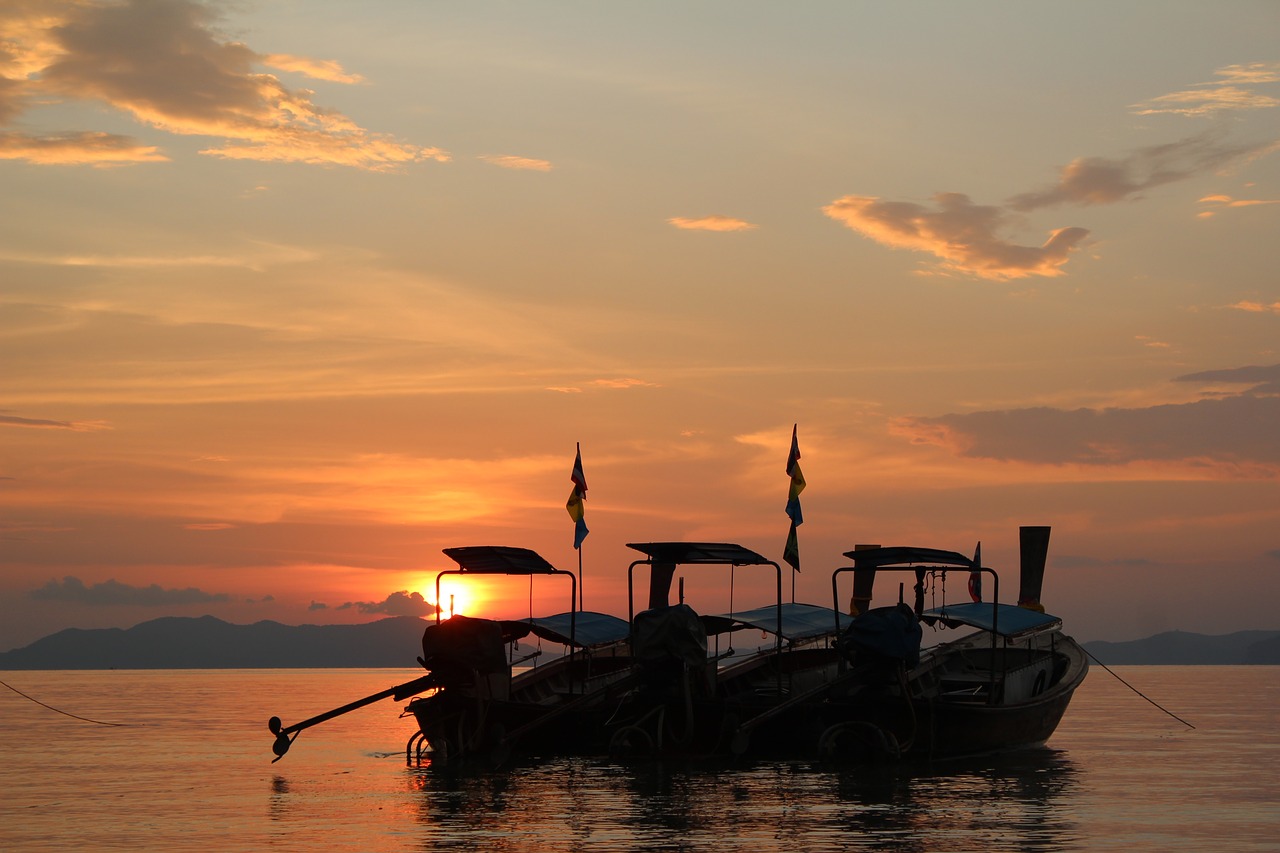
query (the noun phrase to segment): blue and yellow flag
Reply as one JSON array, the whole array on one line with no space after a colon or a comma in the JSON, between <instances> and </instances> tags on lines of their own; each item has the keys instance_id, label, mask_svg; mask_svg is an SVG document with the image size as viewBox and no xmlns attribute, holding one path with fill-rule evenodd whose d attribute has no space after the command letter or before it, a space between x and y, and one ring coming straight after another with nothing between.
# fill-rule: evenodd
<instances>
[{"instance_id":1,"label":"blue and yellow flag","mask_svg":"<svg viewBox=\"0 0 1280 853\"><path fill-rule=\"evenodd\" d=\"M566 505L566 509L575 523L574 548L578 550L589 531L585 523L584 502L586 497L587 487L581 459L580 444L578 444L574 465L571 474L571 479L574 485Z\"/></svg>"},{"instance_id":2,"label":"blue and yellow flag","mask_svg":"<svg viewBox=\"0 0 1280 853\"><path fill-rule=\"evenodd\" d=\"M787 461L786 472L791 479L788 499L785 510L791 521L788 537L784 547L783 558L795 571L800 571L800 559L798 547L797 527L804 522L799 497L806 485L799 463L800 455L797 436L796 425L793 425L793 432L790 450Z\"/></svg>"}]
</instances>

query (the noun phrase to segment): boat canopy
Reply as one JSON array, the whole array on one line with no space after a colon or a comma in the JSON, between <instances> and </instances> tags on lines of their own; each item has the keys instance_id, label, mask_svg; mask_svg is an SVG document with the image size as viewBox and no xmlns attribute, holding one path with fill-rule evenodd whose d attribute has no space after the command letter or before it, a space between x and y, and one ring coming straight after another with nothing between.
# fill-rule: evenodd
<instances>
[{"instance_id":1,"label":"boat canopy","mask_svg":"<svg viewBox=\"0 0 1280 853\"><path fill-rule=\"evenodd\" d=\"M983 602L966 602L927 610L920 617L931 624L938 621L950 627L965 625L996 633L1007 638L1011 638L1059 626L1061 618L1014 605Z\"/></svg>"},{"instance_id":2,"label":"boat canopy","mask_svg":"<svg viewBox=\"0 0 1280 853\"><path fill-rule=\"evenodd\" d=\"M465 547L444 548L444 553L458 564L462 572L476 574L491 574L524 575L562 573L534 551L524 548L504 546L471 546Z\"/></svg>"},{"instance_id":3,"label":"boat canopy","mask_svg":"<svg viewBox=\"0 0 1280 853\"><path fill-rule=\"evenodd\" d=\"M781 636L788 641L796 641L835 633L838 625L841 632L851 623L852 617L829 607L799 603L782 603L781 608L782 629ZM750 628L773 634L778 632L778 605L767 605L752 610L736 613L701 617L709 635L724 633Z\"/></svg>"},{"instance_id":4,"label":"boat canopy","mask_svg":"<svg viewBox=\"0 0 1280 853\"><path fill-rule=\"evenodd\" d=\"M726 543L662 542L655 543L628 543L627 547L639 551L647 556L651 562L682 565L699 564L739 565L775 565L772 561L754 551L735 544Z\"/></svg>"},{"instance_id":5,"label":"boat canopy","mask_svg":"<svg viewBox=\"0 0 1280 853\"><path fill-rule=\"evenodd\" d=\"M532 617L527 619L504 621L504 626L511 628L521 627L525 629L525 636L529 633L552 642L586 648L606 645L626 639L629 633L629 626L625 620L608 614L586 611L579 611L575 614L567 612L544 617Z\"/></svg>"},{"instance_id":6,"label":"boat canopy","mask_svg":"<svg viewBox=\"0 0 1280 853\"><path fill-rule=\"evenodd\" d=\"M912 567L926 568L930 565L952 566L972 569L976 567L973 559L957 552L953 551L928 548L895 546L891 547L873 548L844 552L844 556L854 560L857 568Z\"/></svg>"}]
</instances>

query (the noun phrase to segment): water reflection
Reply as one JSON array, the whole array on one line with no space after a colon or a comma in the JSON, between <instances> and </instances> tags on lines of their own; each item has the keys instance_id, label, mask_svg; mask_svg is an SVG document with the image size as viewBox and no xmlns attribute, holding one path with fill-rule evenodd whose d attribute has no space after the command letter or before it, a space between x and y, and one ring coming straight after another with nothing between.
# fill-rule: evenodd
<instances>
[{"instance_id":1,"label":"water reflection","mask_svg":"<svg viewBox=\"0 0 1280 853\"><path fill-rule=\"evenodd\" d=\"M971 849L1041 853L1080 849L1081 834L1071 811L1063 803L1079 785L1077 768L1063 753L1042 749L1011 756L912 768L884 767L836 769L800 763L766 762L751 764L687 765L655 762L619 763L569 758L519 765L496 772L468 773L430 769L406 771L420 829L420 849L501 850L549 846L579 850L751 850L755 853L841 849L912 851Z\"/></svg>"}]
</instances>

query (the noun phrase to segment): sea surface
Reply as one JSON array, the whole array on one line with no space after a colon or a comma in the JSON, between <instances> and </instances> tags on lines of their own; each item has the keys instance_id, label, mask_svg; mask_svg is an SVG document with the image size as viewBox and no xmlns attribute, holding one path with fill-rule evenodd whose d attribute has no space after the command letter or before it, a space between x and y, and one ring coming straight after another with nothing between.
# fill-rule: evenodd
<instances>
[{"instance_id":1,"label":"sea surface","mask_svg":"<svg viewBox=\"0 0 1280 853\"><path fill-rule=\"evenodd\" d=\"M97 722L66 717L0 686L0 851L434 851L861 851L1280 851L1280 667L1115 667L1116 675L1196 728L1190 728L1149 703L1106 670L1094 666L1047 747L1018 754L896 770L831 768L803 761L696 766L572 759L520 764L497 771L464 773L406 766L403 748L415 727L389 699L303 732L287 756L274 764L266 721L273 713L289 724L414 677L411 670L309 670L0 672L0 681L47 705Z\"/></svg>"}]
</instances>

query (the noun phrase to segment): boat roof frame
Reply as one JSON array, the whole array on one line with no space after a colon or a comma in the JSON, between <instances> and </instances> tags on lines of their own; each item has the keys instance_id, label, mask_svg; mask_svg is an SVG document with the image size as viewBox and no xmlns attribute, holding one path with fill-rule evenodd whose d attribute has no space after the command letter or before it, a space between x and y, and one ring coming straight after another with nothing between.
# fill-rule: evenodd
<instances>
[{"instance_id":1,"label":"boat roof frame","mask_svg":"<svg viewBox=\"0 0 1280 853\"><path fill-rule=\"evenodd\" d=\"M459 565L457 569L443 570L436 574L435 587L437 609L436 616L437 625L441 621L440 590L442 577L449 575L492 575L515 576L552 575L568 576L571 585L570 610L570 651L576 644L577 578L572 572L558 569L532 549L509 546L463 546L443 549L443 553Z\"/></svg>"},{"instance_id":2,"label":"boat roof frame","mask_svg":"<svg viewBox=\"0 0 1280 853\"><path fill-rule=\"evenodd\" d=\"M775 572L776 597L775 610L775 654L781 654L783 649L782 588L782 571L780 565L754 551L733 543L683 542L653 542L649 543L628 543L627 547L645 554L645 558L633 561L628 568L628 620L634 633L635 616L634 589L634 571L637 566L646 565L652 567L660 564L677 566L703 565L736 566L771 566ZM778 685L781 692L782 673L778 667Z\"/></svg>"},{"instance_id":3,"label":"boat roof frame","mask_svg":"<svg viewBox=\"0 0 1280 853\"><path fill-rule=\"evenodd\" d=\"M854 565L836 568L832 574L833 609L839 610L838 576L847 572L870 571L874 573L882 571L921 573L933 571L945 574L950 571L978 572L992 576L992 606L990 626L978 623L972 626L991 632L993 645L998 636L1009 636L999 631L999 575L994 569L980 565L980 558L970 558L956 551L908 546L888 546L847 551L843 554L854 561Z\"/></svg>"}]
</instances>

